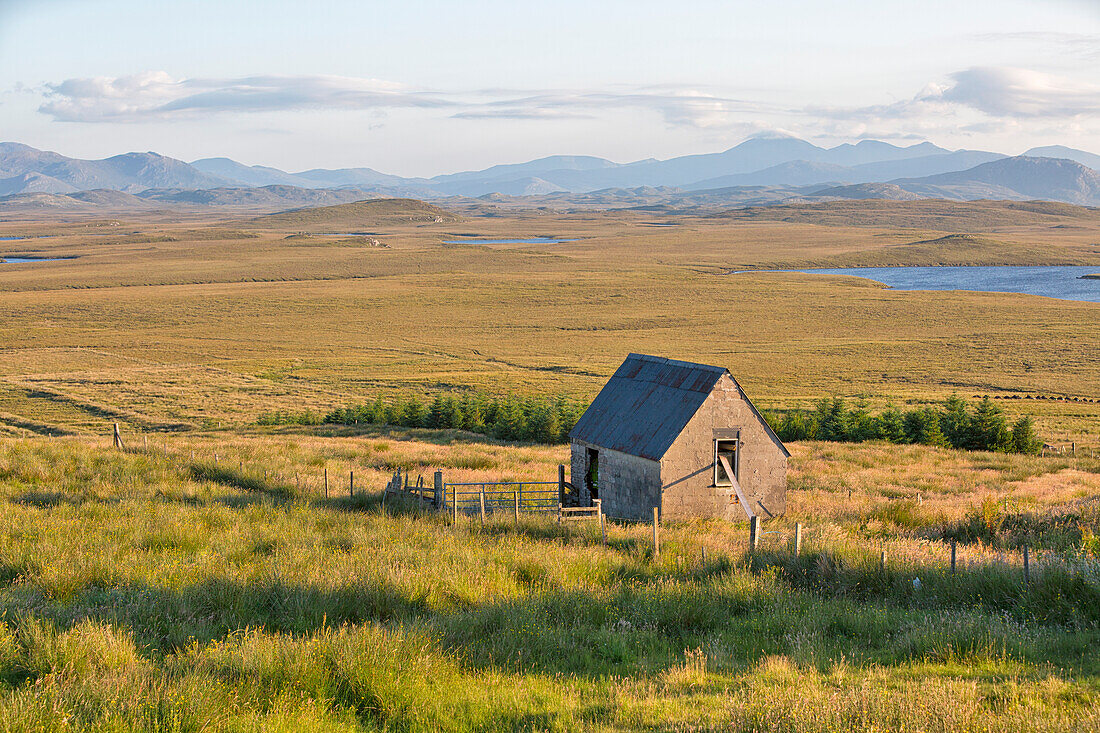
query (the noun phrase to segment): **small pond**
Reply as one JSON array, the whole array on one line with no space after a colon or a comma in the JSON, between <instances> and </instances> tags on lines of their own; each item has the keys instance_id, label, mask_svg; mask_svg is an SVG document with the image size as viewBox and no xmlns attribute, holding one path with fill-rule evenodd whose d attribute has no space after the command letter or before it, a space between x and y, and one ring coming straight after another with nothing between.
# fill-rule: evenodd
<instances>
[{"instance_id":1,"label":"small pond","mask_svg":"<svg viewBox=\"0 0 1100 733\"><path fill-rule=\"evenodd\" d=\"M32 263L60 261L60 260L75 259L72 257L38 258L37 257L33 258L6 256L0 256L0 264L9 264Z\"/></svg>"},{"instance_id":2,"label":"small pond","mask_svg":"<svg viewBox=\"0 0 1100 733\"><path fill-rule=\"evenodd\" d=\"M870 279L900 290L959 290L1029 294L1075 301L1100 302L1100 279L1082 278L1086 275L1100 274L1100 266L964 266L958 267L934 266L930 267L879 267L808 269L796 271L811 274L846 275Z\"/></svg>"},{"instance_id":3,"label":"small pond","mask_svg":"<svg viewBox=\"0 0 1100 733\"><path fill-rule=\"evenodd\" d=\"M539 237L524 239L473 239L445 240L444 243L449 244L553 244L577 241L577 239L566 239Z\"/></svg>"}]
</instances>

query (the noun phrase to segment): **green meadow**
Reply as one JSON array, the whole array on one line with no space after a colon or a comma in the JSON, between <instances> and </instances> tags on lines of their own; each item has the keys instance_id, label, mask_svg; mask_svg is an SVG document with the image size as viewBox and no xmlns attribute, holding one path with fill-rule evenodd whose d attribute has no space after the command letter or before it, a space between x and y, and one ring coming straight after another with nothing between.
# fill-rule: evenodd
<instances>
[{"instance_id":1,"label":"green meadow","mask_svg":"<svg viewBox=\"0 0 1100 733\"><path fill-rule=\"evenodd\" d=\"M9 730L1066 730L1096 729L1100 687L1100 561L1080 542L1061 537L1035 541L1031 584L1024 584L1017 552L967 538L955 575L946 566L944 534L971 521L973 500L1038 514L1061 513L1099 485L1100 464L908 446L885 467L873 459L897 447L796 445L789 517L773 522L758 553L747 553L744 525L707 522L664 527L660 556L654 559L647 526L610 524L606 547L593 523L561 526L547 518L459 518L459 525L392 500L383 514L376 493L350 497L335 478L348 465L379 481L392 464L420 472L482 455L477 474L524 479L552 469L563 450L492 445L455 434L415 431L318 437L304 434L179 437L132 453L82 439L8 439L0 443L0 554L3 558L0 725ZM935 469L936 486L924 479L921 505L893 498L913 485L897 474L915 465ZM788 541L795 520L806 526L802 555L793 557ZM983 479L961 491L955 478L984 464ZM849 477L854 500L841 503L833 471ZM1098 530L1096 509L1075 519L1084 533ZM318 475L323 465L334 478L329 498L322 495ZM1012 547L1012 527L1005 522L1002 546ZM880 547L890 553L887 569L879 567Z\"/></svg>"},{"instance_id":2,"label":"green meadow","mask_svg":"<svg viewBox=\"0 0 1100 733\"><path fill-rule=\"evenodd\" d=\"M726 215L512 210L474 201L444 212L423 204L378 203L269 216L149 213L138 219L11 220L0 224L0 236L51 235L6 244L2 254L74 258L0 268L0 731L405 731L466 730L1029 731L1100 730L1100 305L1020 295L892 291L866 280L756 270L886 264L1079 264L1100 266L1100 218L1094 210L1049 204L866 202L743 210ZM1011 424L1029 414L1046 455L960 450L933 445L792 440L787 516L766 522L761 547L749 553L747 524L704 521L663 526L656 557L649 525L609 523L606 544L594 522L559 525L546 517L460 517L457 523L380 492L394 471L457 482L554 480L568 448L506 440L454 429L401 428L370 424L286 424L272 417L439 396L588 400L632 350L728 366L760 408L796 415L835 395L875 413L918 411L955 393L972 402L987 394ZM563 244L446 244L473 238L572 237ZM369 231L377 243L326 233ZM804 528L801 554L791 551L796 522ZM127 450L110 447L117 422Z\"/></svg>"}]
</instances>

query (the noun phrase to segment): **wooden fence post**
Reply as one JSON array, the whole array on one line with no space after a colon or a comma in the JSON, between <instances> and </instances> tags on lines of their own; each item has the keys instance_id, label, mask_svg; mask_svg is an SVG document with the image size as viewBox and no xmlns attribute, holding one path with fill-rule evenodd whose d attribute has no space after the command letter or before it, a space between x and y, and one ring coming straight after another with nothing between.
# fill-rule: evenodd
<instances>
[{"instance_id":1,"label":"wooden fence post","mask_svg":"<svg viewBox=\"0 0 1100 733\"><path fill-rule=\"evenodd\" d=\"M659 508L655 506L653 509L653 542L654 558L655 560L659 558L660 549L659 534Z\"/></svg>"},{"instance_id":2,"label":"wooden fence post","mask_svg":"<svg viewBox=\"0 0 1100 733\"><path fill-rule=\"evenodd\" d=\"M559 504L564 505L565 503L565 468L564 464L559 464L558 469L558 480Z\"/></svg>"},{"instance_id":3,"label":"wooden fence post","mask_svg":"<svg viewBox=\"0 0 1100 733\"><path fill-rule=\"evenodd\" d=\"M1026 545L1023 549L1023 567L1025 584L1030 584L1030 565L1029 550Z\"/></svg>"},{"instance_id":4,"label":"wooden fence post","mask_svg":"<svg viewBox=\"0 0 1100 733\"><path fill-rule=\"evenodd\" d=\"M519 524L520 518L520 509L519 488L513 490L514 508L514 518L517 525Z\"/></svg>"},{"instance_id":5,"label":"wooden fence post","mask_svg":"<svg viewBox=\"0 0 1100 733\"><path fill-rule=\"evenodd\" d=\"M328 480L327 465L324 469L324 474L323 478L324 486L324 496L327 500L329 497L329 484Z\"/></svg>"},{"instance_id":6,"label":"wooden fence post","mask_svg":"<svg viewBox=\"0 0 1100 733\"><path fill-rule=\"evenodd\" d=\"M759 516L753 516L750 520L750 525L749 546L750 552L755 552L757 549L759 544L760 534L759 528L760 522Z\"/></svg>"},{"instance_id":7,"label":"wooden fence post","mask_svg":"<svg viewBox=\"0 0 1100 733\"><path fill-rule=\"evenodd\" d=\"M218 454L215 450L214 455L214 463L217 467L219 458L218 459Z\"/></svg>"},{"instance_id":8,"label":"wooden fence post","mask_svg":"<svg viewBox=\"0 0 1100 733\"><path fill-rule=\"evenodd\" d=\"M445 507L445 499L443 478L442 471L434 471L433 479L434 497L434 504L438 510L442 511Z\"/></svg>"},{"instance_id":9,"label":"wooden fence post","mask_svg":"<svg viewBox=\"0 0 1100 733\"><path fill-rule=\"evenodd\" d=\"M349 497L354 499L354 472L352 469L349 473Z\"/></svg>"},{"instance_id":10,"label":"wooden fence post","mask_svg":"<svg viewBox=\"0 0 1100 733\"><path fill-rule=\"evenodd\" d=\"M143 450L147 450L148 449L147 440L147 436L143 434ZM52 438L52 434L51 432L51 436Z\"/></svg>"},{"instance_id":11,"label":"wooden fence post","mask_svg":"<svg viewBox=\"0 0 1100 733\"><path fill-rule=\"evenodd\" d=\"M706 550L705 546L701 546L701 564L705 566L707 561Z\"/></svg>"},{"instance_id":12,"label":"wooden fence post","mask_svg":"<svg viewBox=\"0 0 1100 733\"><path fill-rule=\"evenodd\" d=\"M113 444L115 448L122 450L124 449L124 447L120 431L119 425L116 421L113 425Z\"/></svg>"},{"instance_id":13,"label":"wooden fence post","mask_svg":"<svg viewBox=\"0 0 1100 733\"><path fill-rule=\"evenodd\" d=\"M485 493L485 485L484 483L480 485L479 493L480 507L480 518L483 524L486 518Z\"/></svg>"},{"instance_id":14,"label":"wooden fence post","mask_svg":"<svg viewBox=\"0 0 1100 733\"><path fill-rule=\"evenodd\" d=\"M453 525L457 527L458 521L458 506L457 491L456 487L452 486L451 489L451 496L453 516Z\"/></svg>"},{"instance_id":15,"label":"wooden fence post","mask_svg":"<svg viewBox=\"0 0 1100 733\"><path fill-rule=\"evenodd\" d=\"M796 558L800 556L802 537L802 527L801 523L796 523L794 533L794 544L793 551Z\"/></svg>"},{"instance_id":16,"label":"wooden fence post","mask_svg":"<svg viewBox=\"0 0 1100 733\"><path fill-rule=\"evenodd\" d=\"M885 574L887 563L887 554L885 549L882 549L880 557L880 570Z\"/></svg>"},{"instance_id":17,"label":"wooden fence post","mask_svg":"<svg viewBox=\"0 0 1100 733\"><path fill-rule=\"evenodd\" d=\"M952 538L950 548L950 571L953 576L956 573L957 563L957 541Z\"/></svg>"},{"instance_id":18,"label":"wooden fence post","mask_svg":"<svg viewBox=\"0 0 1100 733\"><path fill-rule=\"evenodd\" d=\"M599 519L600 528L602 539L602 543L604 547L608 546L605 517L602 511L602 500L596 498L595 502Z\"/></svg>"}]
</instances>

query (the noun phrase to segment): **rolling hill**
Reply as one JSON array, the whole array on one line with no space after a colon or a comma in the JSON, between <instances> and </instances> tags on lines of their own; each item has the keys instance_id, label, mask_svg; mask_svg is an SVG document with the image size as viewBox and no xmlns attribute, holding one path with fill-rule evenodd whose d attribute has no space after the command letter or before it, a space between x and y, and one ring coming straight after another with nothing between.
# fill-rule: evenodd
<instances>
[{"instance_id":1,"label":"rolling hill","mask_svg":"<svg viewBox=\"0 0 1100 733\"><path fill-rule=\"evenodd\" d=\"M1050 145L1052 146L1037 147L1027 150L1021 155L1029 157L1036 157L1059 158L1072 160L1095 170L1100 170L1100 155L1074 149L1059 145Z\"/></svg>"},{"instance_id":2,"label":"rolling hill","mask_svg":"<svg viewBox=\"0 0 1100 733\"><path fill-rule=\"evenodd\" d=\"M278 229L317 233L356 232L362 229L390 224L414 222L431 223L449 223L459 221L459 217L435 205L414 199L375 199L365 201L313 208L297 209L258 217L248 220L247 224L252 227Z\"/></svg>"},{"instance_id":3,"label":"rolling hill","mask_svg":"<svg viewBox=\"0 0 1100 733\"><path fill-rule=\"evenodd\" d=\"M983 164L967 170L913 179L899 179L891 182L906 190L927 197L967 200L988 199L1022 200L1037 199L1058 201L1087 206L1100 206L1100 173L1069 159L1017 156Z\"/></svg>"}]
</instances>

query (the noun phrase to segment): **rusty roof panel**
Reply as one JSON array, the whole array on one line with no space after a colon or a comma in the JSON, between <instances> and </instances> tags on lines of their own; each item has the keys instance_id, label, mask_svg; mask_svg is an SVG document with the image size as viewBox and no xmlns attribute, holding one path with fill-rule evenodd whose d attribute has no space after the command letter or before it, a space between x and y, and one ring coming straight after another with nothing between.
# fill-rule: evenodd
<instances>
[{"instance_id":1,"label":"rusty roof panel","mask_svg":"<svg viewBox=\"0 0 1100 733\"><path fill-rule=\"evenodd\" d=\"M630 354L601 391L569 435L573 438L610 449L659 461L701 405L726 369L638 354Z\"/></svg>"}]
</instances>

